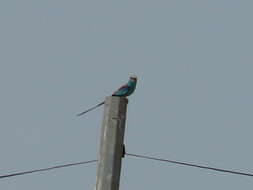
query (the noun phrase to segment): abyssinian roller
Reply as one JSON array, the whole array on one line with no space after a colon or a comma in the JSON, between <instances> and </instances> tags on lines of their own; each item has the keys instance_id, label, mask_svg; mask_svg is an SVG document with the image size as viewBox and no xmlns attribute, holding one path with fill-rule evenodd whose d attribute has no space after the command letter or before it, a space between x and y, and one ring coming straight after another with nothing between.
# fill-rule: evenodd
<instances>
[{"instance_id":1,"label":"abyssinian roller","mask_svg":"<svg viewBox=\"0 0 253 190\"><path fill-rule=\"evenodd\" d=\"M122 86L116 91L111 95L113 96L122 97L126 97L131 95L134 91L136 87L137 81L137 76L133 75L134 76L130 76L129 80L126 84ZM79 116L84 115L86 113L93 110L94 109L104 104L105 103L104 101L96 105L85 111L78 114L76 115Z\"/></svg>"}]
</instances>

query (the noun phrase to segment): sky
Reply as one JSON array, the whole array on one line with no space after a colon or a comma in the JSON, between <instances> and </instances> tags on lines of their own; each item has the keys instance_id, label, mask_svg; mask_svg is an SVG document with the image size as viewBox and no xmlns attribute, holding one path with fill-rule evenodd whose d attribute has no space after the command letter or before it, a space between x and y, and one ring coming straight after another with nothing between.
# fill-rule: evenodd
<instances>
[{"instance_id":1,"label":"sky","mask_svg":"<svg viewBox=\"0 0 253 190\"><path fill-rule=\"evenodd\" d=\"M76 118L76 114L103 100L128 80L129 75L134 74L139 78L135 93L129 99L125 136L126 152L239 171L253 173L252 159L253 91L252 87L253 75L253 36L252 11L253 1L245 0L238 1L234 0L116 0L101 1L95 0L0 0L0 151L0 175L61 164L96 159L98 154L103 108L101 107L81 118ZM200 190L227 189L231 190L252 189L253 178L134 158L128 156L123 159L120 186L121 190L134 189L173 189L177 190L190 189ZM85 165L14 177L0 179L0 189L8 190L81 189L94 189L96 182L96 162Z\"/></svg>"}]
</instances>

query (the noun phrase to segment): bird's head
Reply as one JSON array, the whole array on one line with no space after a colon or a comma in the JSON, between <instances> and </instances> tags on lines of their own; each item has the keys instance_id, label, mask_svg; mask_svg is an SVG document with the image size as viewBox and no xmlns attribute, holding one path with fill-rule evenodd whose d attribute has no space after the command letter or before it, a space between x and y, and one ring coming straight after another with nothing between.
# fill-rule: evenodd
<instances>
[{"instance_id":1,"label":"bird's head","mask_svg":"<svg viewBox=\"0 0 253 190\"><path fill-rule=\"evenodd\" d=\"M137 81L137 76L135 75L131 75L130 77L130 81L131 80Z\"/></svg>"}]
</instances>

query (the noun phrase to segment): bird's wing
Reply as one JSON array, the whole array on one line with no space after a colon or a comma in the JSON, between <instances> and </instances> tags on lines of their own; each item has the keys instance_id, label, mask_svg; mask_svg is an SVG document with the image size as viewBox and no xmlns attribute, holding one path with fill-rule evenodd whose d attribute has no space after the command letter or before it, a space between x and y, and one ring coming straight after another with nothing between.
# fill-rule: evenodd
<instances>
[{"instance_id":1,"label":"bird's wing","mask_svg":"<svg viewBox=\"0 0 253 190\"><path fill-rule=\"evenodd\" d=\"M118 90L113 93L112 95L119 95L117 94L125 90L128 90L129 86L126 84L122 86L118 89Z\"/></svg>"}]
</instances>

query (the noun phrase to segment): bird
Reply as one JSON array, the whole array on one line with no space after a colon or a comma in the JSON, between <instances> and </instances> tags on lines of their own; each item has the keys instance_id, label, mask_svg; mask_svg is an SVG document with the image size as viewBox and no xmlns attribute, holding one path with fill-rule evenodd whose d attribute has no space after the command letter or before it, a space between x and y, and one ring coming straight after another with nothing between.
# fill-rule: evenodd
<instances>
[{"instance_id":1,"label":"bird","mask_svg":"<svg viewBox=\"0 0 253 190\"><path fill-rule=\"evenodd\" d=\"M122 97L126 97L131 95L135 90L137 82L137 76L135 75L131 75L129 78L128 82L124 85L122 86L111 95L111 96ZM88 112L89 112L102 105L106 102L104 101L100 103L82 112L78 114L77 115L77 116L81 116L87 113Z\"/></svg>"}]
</instances>

